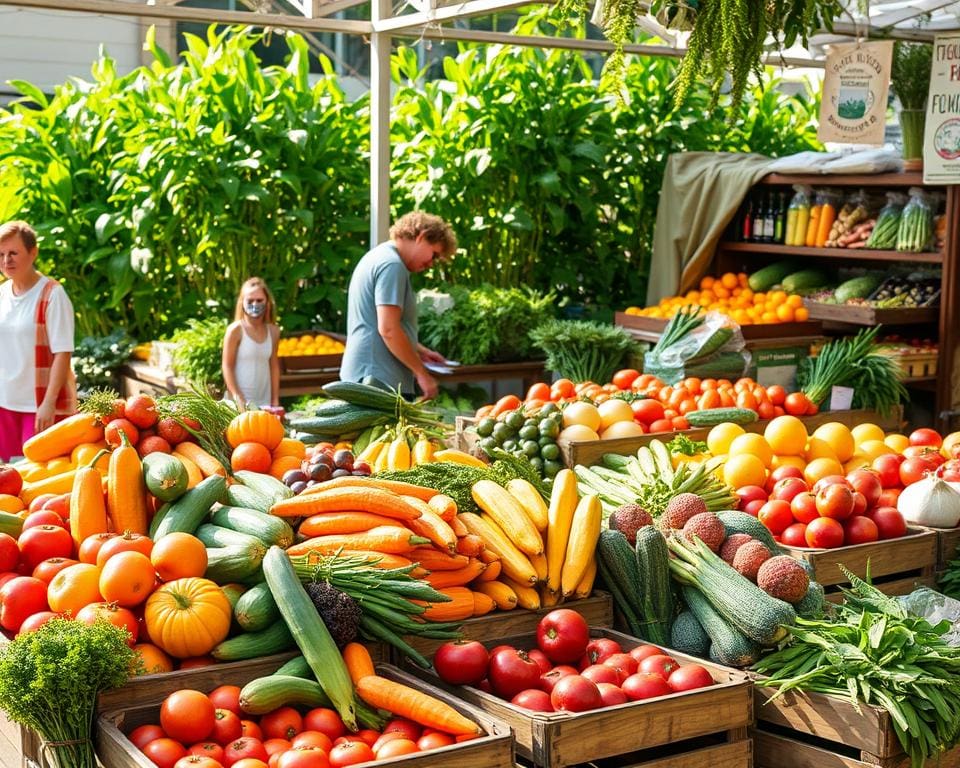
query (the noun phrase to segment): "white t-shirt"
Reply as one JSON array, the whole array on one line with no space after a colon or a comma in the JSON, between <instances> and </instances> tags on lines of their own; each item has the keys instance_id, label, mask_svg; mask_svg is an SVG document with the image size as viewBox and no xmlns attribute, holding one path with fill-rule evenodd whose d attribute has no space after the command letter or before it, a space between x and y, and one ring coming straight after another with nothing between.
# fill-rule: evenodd
<instances>
[{"instance_id":1,"label":"white t-shirt","mask_svg":"<svg viewBox=\"0 0 960 768\"><path fill-rule=\"evenodd\" d=\"M29 413L36 413L36 373L35 358L36 336L36 314L43 287L49 278L42 277L31 289L21 296L14 296L12 280L7 280L0 285L0 406L8 410ZM51 353L74 351L74 315L72 305L63 287L56 283L50 295L46 313L47 332Z\"/></svg>"}]
</instances>

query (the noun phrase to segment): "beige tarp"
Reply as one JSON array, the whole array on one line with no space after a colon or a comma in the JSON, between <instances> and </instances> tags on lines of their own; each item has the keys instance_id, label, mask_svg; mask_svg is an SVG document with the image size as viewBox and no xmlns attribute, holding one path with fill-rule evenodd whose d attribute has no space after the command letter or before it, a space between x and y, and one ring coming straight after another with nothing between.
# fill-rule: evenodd
<instances>
[{"instance_id":1,"label":"beige tarp","mask_svg":"<svg viewBox=\"0 0 960 768\"><path fill-rule=\"evenodd\" d=\"M668 158L658 205L646 306L656 305L661 298L682 293L692 288L706 272L718 242L750 188L768 173L773 159L757 154L701 152L673 154Z\"/></svg>"}]
</instances>

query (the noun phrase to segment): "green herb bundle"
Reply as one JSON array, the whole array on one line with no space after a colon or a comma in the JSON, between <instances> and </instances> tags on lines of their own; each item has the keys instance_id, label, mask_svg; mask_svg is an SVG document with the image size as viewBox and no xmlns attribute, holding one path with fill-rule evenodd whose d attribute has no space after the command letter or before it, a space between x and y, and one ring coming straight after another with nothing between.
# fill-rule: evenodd
<instances>
[{"instance_id":1,"label":"green herb bundle","mask_svg":"<svg viewBox=\"0 0 960 768\"><path fill-rule=\"evenodd\" d=\"M237 413L233 406L217 399L195 385L192 389L161 397L157 403L160 414L174 418L191 434L195 437L201 446L215 457L226 467L230 466L229 458L232 450L226 439L226 429ZM189 419L201 425L198 430L185 420Z\"/></svg>"},{"instance_id":2,"label":"green herb bundle","mask_svg":"<svg viewBox=\"0 0 960 768\"><path fill-rule=\"evenodd\" d=\"M636 344L626 331L615 326L586 321L550 320L530 331L530 340L546 354L546 367L559 376L577 382L590 381L601 384L609 382L616 371L623 366L627 355L636 349Z\"/></svg>"},{"instance_id":3,"label":"green herb bundle","mask_svg":"<svg viewBox=\"0 0 960 768\"><path fill-rule=\"evenodd\" d=\"M853 408L873 409L884 415L889 413L901 402L909 399L909 394L900 380L900 369L892 359L881 352L876 342L880 326L869 329L861 329L854 338L835 339L826 343L815 358L808 358L802 362L797 377L803 384L803 392L819 407L830 394L833 386L846 386L854 389Z\"/></svg>"},{"instance_id":4,"label":"green herb bundle","mask_svg":"<svg viewBox=\"0 0 960 768\"><path fill-rule=\"evenodd\" d=\"M216 317L200 320L192 319L188 321L187 326L173 333L170 339L176 346L173 353L174 365L177 374L195 386L212 387L219 391L223 389L222 360L223 342L227 324L223 319Z\"/></svg>"},{"instance_id":5,"label":"green herb bundle","mask_svg":"<svg viewBox=\"0 0 960 768\"><path fill-rule=\"evenodd\" d=\"M121 686L126 682L136 656L127 643L127 633L103 619L90 626L70 619L54 618L35 631L20 635L0 651L0 706L12 720L36 731L45 740L44 754L55 768L93 768L97 766L92 739L92 734L97 696L102 691Z\"/></svg>"},{"instance_id":6,"label":"green herb bundle","mask_svg":"<svg viewBox=\"0 0 960 768\"><path fill-rule=\"evenodd\" d=\"M891 71L891 86L904 109L925 110L928 95L932 64L932 45L928 43L900 41L895 41Z\"/></svg>"},{"instance_id":7,"label":"green herb bundle","mask_svg":"<svg viewBox=\"0 0 960 768\"><path fill-rule=\"evenodd\" d=\"M960 742L960 648L948 645L942 637L951 627L947 620L932 626L927 620L910 616L896 600L886 596L842 567L853 588L843 591L845 600L836 607L836 617L818 620L798 618L795 625L787 627L789 635L777 651L761 659L752 669L770 677L755 684L778 688L777 696L794 689L843 697L859 710L859 701L884 708L890 713L896 735L914 768L922 768L926 761Z\"/></svg>"}]
</instances>

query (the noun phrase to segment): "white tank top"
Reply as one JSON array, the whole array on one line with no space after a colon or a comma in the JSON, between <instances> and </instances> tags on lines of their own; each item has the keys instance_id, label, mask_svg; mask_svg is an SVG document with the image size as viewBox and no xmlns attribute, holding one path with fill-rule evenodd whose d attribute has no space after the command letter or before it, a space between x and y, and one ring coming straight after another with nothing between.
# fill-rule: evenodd
<instances>
[{"instance_id":1,"label":"white tank top","mask_svg":"<svg viewBox=\"0 0 960 768\"><path fill-rule=\"evenodd\" d=\"M268 327L266 339L262 342L257 342L248 336L245 330L241 327L241 339L236 353L235 376L237 385L248 407L252 405L262 406L271 404L271 392L270 361L272 349L272 336Z\"/></svg>"}]
</instances>

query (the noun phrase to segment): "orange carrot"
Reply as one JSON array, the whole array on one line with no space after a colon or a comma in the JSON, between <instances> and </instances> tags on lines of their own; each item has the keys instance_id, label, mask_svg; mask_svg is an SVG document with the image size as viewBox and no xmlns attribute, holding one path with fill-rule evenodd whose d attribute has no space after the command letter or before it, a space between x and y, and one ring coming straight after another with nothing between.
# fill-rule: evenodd
<instances>
[{"instance_id":1,"label":"orange carrot","mask_svg":"<svg viewBox=\"0 0 960 768\"><path fill-rule=\"evenodd\" d=\"M400 481L383 480L373 477L351 476L344 476L324 482L305 490L301 495L310 495L323 492L329 489L347 487L375 488L409 496L413 496L426 501L438 494L437 490L431 489Z\"/></svg>"},{"instance_id":2,"label":"orange carrot","mask_svg":"<svg viewBox=\"0 0 960 768\"><path fill-rule=\"evenodd\" d=\"M184 442L177 445L173 451L174 455L185 457L196 465L205 478L216 474L217 475L226 476L226 471L223 465L212 455L195 443Z\"/></svg>"},{"instance_id":3,"label":"orange carrot","mask_svg":"<svg viewBox=\"0 0 960 768\"><path fill-rule=\"evenodd\" d=\"M395 493L376 487L343 486L327 489L311 494L302 494L280 501L273 505L270 513L282 517L305 517L321 513L362 511L402 520L411 520L420 516L420 512Z\"/></svg>"},{"instance_id":4,"label":"orange carrot","mask_svg":"<svg viewBox=\"0 0 960 768\"><path fill-rule=\"evenodd\" d=\"M522 402L518 396L510 394L500 398L488 415L495 418L502 413L518 409L522 406Z\"/></svg>"},{"instance_id":5,"label":"orange carrot","mask_svg":"<svg viewBox=\"0 0 960 768\"><path fill-rule=\"evenodd\" d=\"M502 564L499 558L489 563L486 564L486 569L477 577L477 581L480 582L495 581L500 575L502 571Z\"/></svg>"},{"instance_id":6,"label":"orange carrot","mask_svg":"<svg viewBox=\"0 0 960 768\"><path fill-rule=\"evenodd\" d=\"M352 512L321 513L311 516L302 521L298 527L298 532L305 537L312 537L335 534L345 534L366 531L379 526L385 526L404 527L400 521L383 516L367 512Z\"/></svg>"},{"instance_id":7,"label":"orange carrot","mask_svg":"<svg viewBox=\"0 0 960 768\"><path fill-rule=\"evenodd\" d=\"M464 586L478 577L484 572L487 566L477 558L471 558L466 567L457 570L439 571L428 574L424 580L436 589L458 586Z\"/></svg>"},{"instance_id":8,"label":"orange carrot","mask_svg":"<svg viewBox=\"0 0 960 768\"><path fill-rule=\"evenodd\" d=\"M448 523L454 518L457 512L457 504L452 498L444 494L436 494L427 501L432 510Z\"/></svg>"},{"instance_id":9,"label":"orange carrot","mask_svg":"<svg viewBox=\"0 0 960 768\"><path fill-rule=\"evenodd\" d=\"M356 685L362 678L376 674L374 664L367 648L360 643L355 642L351 642L344 647L342 653L343 658L352 681Z\"/></svg>"},{"instance_id":10,"label":"orange carrot","mask_svg":"<svg viewBox=\"0 0 960 768\"><path fill-rule=\"evenodd\" d=\"M412 506L420 511L420 517L407 521L408 527L415 533L432 541L438 548L453 552L457 550L457 538L451 527L424 502L413 497L400 496Z\"/></svg>"},{"instance_id":11,"label":"orange carrot","mask_svg":"<svg viewBox=\"0 0 960 768\"><path fill-rule=\"evenodd\" d=\"M470 531L459 518L458 516L454 516L451 520L447 521L458 538L468 535Z\"/></svg>"},{"instance_id":12,"label":"orange carrot","mask_svg":"<svg viewBox=\"0 0 960 768\"><path fill-rule=\"evenodd\" d=\"M464 567L469 563L466 555L452 555L432 547L419 547L406 554L412 561L417 562L423 567L430 571L457 570Z\"/></svg>"},{"instance_id":13,"label":"orange carrot","mask_svg":"<svg viewBox=\"0 0 960 768\"><path fill-rule=\"evenodd\" d=\"M405 554L415 549L418 545L428 543L428 540L413 534L405 527L391 526L379 526L366 531L348 534L316 536L287 548L287 553L297 555L313 551L325 554L332 554L344 549L370 550L394 554Z\"/></svg>"},{"instance_id":14,"label":"orange carrot","mask_svg":"<svg viewBox=\"0 0 960 768\"><path fill-rule=\"evenodd\" d=\"M449 597L451 601L440 603L431 603L415 600L413 602L427 607L421 617L429 621L461 621L472 616L474 609L473 593L470 589L460 586L441 588L437 590Z\"/></svg>"},{"instance_id":15,"label":"orange carrot","mask_svg":"<svg viewBox=\"0 0 960 768\"><path fill-rule=\"evenodd\" d=\"M482 538L474 534L469 534L457 539L456 546L457 553L469 556L478 556L485 548Z\"/></svg>"},{"instance_id":16,"label":"orange carrot","mask_svg":"<svg viewBox=\"0 0 960 768\"><path fill-rule=\"evenodd\" d=\"M357 694L368 704L375 708L385 709L400 717L404 717L424 726L455 735L466 734L476 734L481 732L478 725L465 717L443 701L402 684L387 679L378 675L367 675L355 683Z\"/></svg>"}]
</instances>

